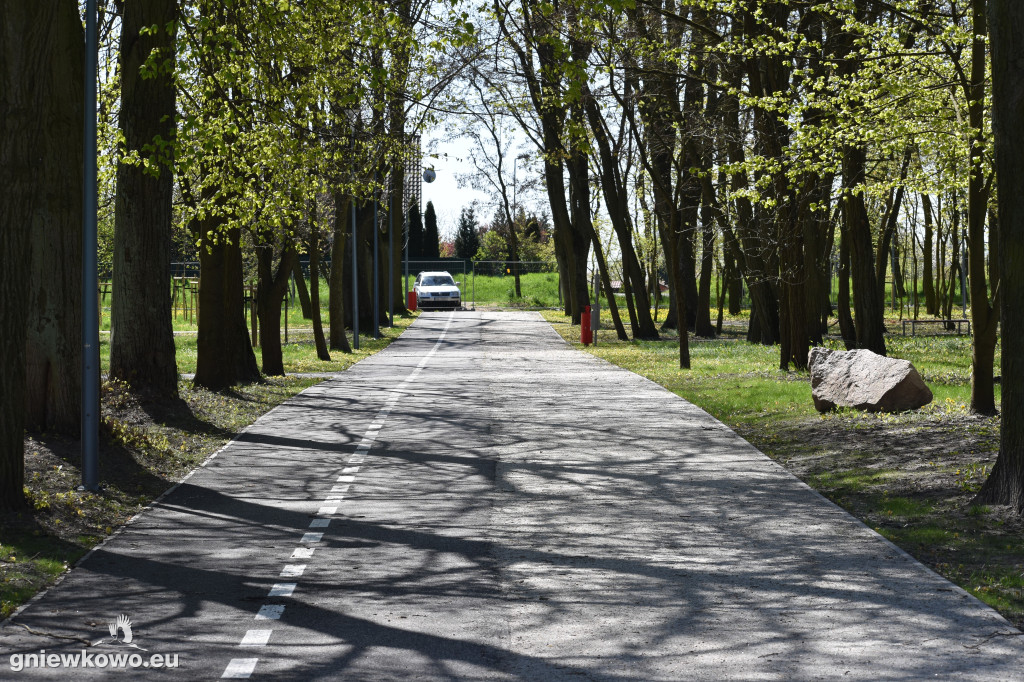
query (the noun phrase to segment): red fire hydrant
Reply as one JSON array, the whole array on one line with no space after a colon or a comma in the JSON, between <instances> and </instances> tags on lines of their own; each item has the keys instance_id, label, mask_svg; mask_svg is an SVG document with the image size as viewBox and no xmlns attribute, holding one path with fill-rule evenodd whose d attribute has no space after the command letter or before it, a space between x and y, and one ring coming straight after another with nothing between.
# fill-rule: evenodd
<instances>
[{"instance_id":1,"label":"red fire hydrant","mask_svg":"<svg viewBox=\"0 0 1024 682\"><path fill-rule=\"evenodd\" d=\"M585 345L590 345L593 340L593 334L591 326L591 306L587 305L584 309L581 320L580 331L581 342Z\"/></svg>"}]
</instances>

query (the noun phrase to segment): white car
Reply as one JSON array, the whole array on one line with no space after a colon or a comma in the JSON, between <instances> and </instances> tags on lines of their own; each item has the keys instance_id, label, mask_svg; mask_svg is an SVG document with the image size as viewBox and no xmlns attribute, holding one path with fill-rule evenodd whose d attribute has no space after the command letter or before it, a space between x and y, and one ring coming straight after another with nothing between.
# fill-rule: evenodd
<instances>
[{"instance_id":1,"label":"white car","mask_svg":"<svg viewBox=\"0 0 1024 682\"><path fill-rule=\"evenodd\" d=\"M461 293L456 282L448 272L433 271L435 272L422 272L417 276L414 287L417 307L422 310L435 309L457 309L461 307Z\"/></svg>"}]
</instances>

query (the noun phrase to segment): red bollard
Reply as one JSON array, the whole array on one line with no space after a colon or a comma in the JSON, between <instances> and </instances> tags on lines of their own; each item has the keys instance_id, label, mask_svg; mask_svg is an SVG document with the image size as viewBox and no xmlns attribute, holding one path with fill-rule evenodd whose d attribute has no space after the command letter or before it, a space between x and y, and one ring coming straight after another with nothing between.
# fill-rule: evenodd
<instances>
[{"instance_id":1,"label":"red bollard","mask_svg":"<svg viewBox=\"0 0 1024 682\"><path fill-rule=\"evenodd\" d=\"M408 291L407 294L407 309L411 312L417 310L417 299L415 291Z\"/></svg>"},{"instance_id":2,"label":"red bollard","mask_svg":"<svg viewBox=\"0 0 1024 682\"><path fill-rule=\"evenodd\" d=\"M591 305L586 305L582 314L580 329L581 342L585 345L590 345L593 341L593 333L591 327Z\"/></svg>"}]
</instances>

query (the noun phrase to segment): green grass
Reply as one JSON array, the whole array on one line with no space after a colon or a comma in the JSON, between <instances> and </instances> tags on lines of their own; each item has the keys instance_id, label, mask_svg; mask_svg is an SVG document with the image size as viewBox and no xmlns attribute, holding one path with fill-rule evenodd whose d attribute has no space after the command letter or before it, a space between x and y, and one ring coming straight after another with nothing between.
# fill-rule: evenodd
<instances>
[{"instance_id":1,"label":"green grass","mask_svg":"<svg viewBox=\"0 0 1024 682\"><path fill-rule=\"evenodd\" d=\"M502 276L475 275L469 274L463 284L463 300L478 305L491 305L540 308L549 308L559 306L558 274L553 272L545 273L532 272L520 274L520 289L522 296L516 299L514 288L514 277L510 275Z\"/></svg>"},{"instance_id":2,"label":"green grass","mask_svg":"<svg viewBox=\"0 0 1024 682\"><path fill-rule=\"evenodd\" d=\"M394 327L381 326L379 339L373 339L370 333L360 333L360 349L348 354L337 351L330 351L331 361L320 361L316 354L311 322L302 318L301 308L289 307L289 318L288 341L284 340L285 332L282 322L282 356L286 373L310 373L343 371L356 362L382 349L401 334L416 319L416 314L396 315L394 319ZM189 333L175 334L176 357L179 373L190 374L196 372L197 352L197 335ZM103 372L109 367L109 335L102 334L100 338L100 363ZM326 306L323 310L324 334L328 334L328 320ZM258 345L255 350L258 365L262 366L261 350ZM350 330L346 333L351 346L353 338Z\"/></svg>"}]
</instances>

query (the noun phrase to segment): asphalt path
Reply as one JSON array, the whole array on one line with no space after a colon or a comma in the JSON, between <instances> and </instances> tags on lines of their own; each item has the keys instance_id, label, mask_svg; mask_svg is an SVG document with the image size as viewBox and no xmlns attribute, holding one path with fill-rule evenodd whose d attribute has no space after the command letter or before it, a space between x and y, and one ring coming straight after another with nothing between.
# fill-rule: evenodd
<instances>
[{"instance_id":1,"label":"asphalt path","mask_svg":"<svg viewBox=\"0 0 1024 682\"><path fill-rule=\"evenodd\" d=\"M639 376L570 348L539 316L529 313L425 313L390 347L272 410L120 533L92 553L59 584L0 627L0 679L112 678L114 657L132 656L115 674L148 679L543 680L813 680L1024 679L1024 637L988 607L926 568L804 485L709 415Z\"/></svg>"}]
</instances>

